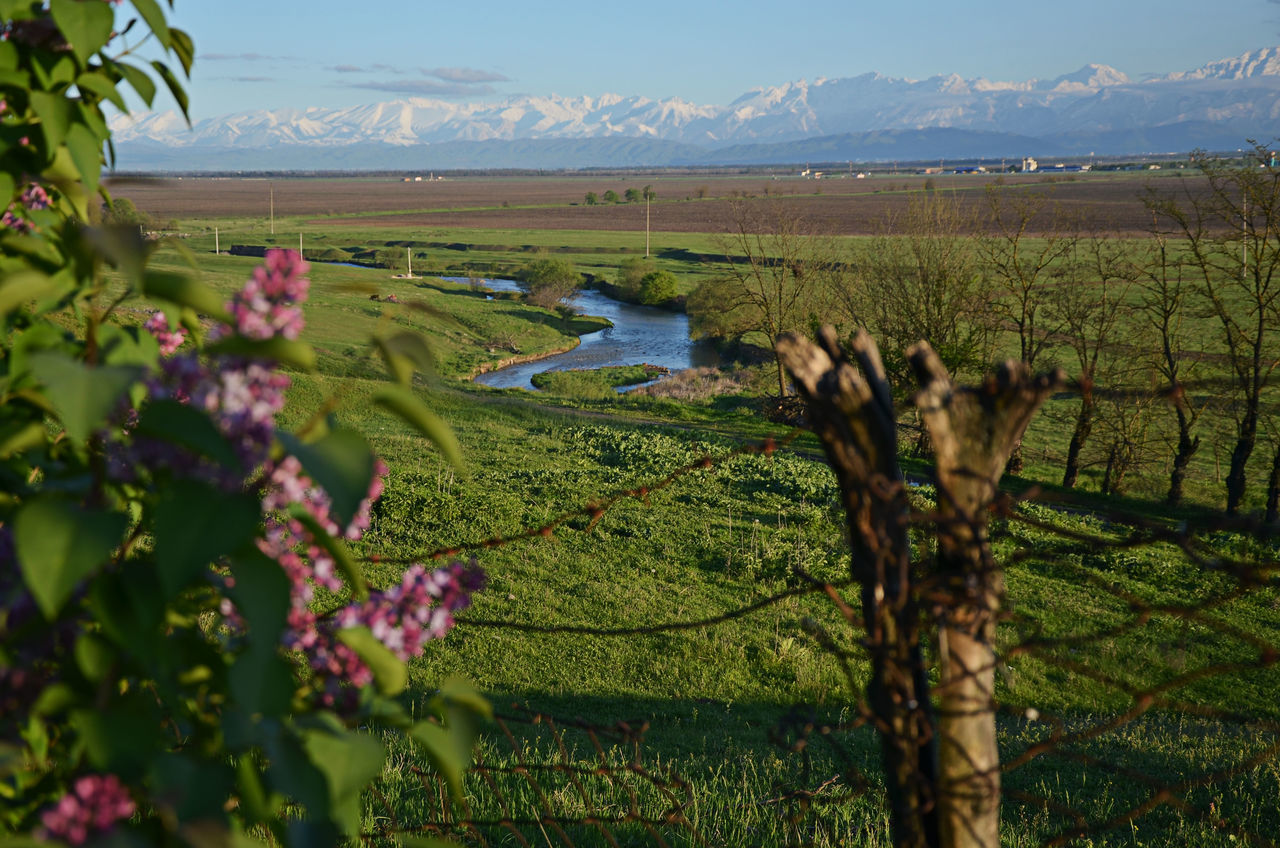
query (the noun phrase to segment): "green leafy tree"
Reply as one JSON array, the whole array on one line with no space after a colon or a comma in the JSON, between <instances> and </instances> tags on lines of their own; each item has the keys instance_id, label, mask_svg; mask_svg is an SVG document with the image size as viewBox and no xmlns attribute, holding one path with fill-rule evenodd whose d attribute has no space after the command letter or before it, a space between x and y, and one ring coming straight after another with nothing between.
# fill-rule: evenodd
<instances>
[{"instance_id":1,"label":"green leafy tree","mask_svg":"<svg viewBox=\"0 0 1280 848\"><path fill-rule=\"evenodd\" d=\"M650 185L646 185L643 189L641 195L643 200L651 201L657 198L657 195Z\"/></svg>"},{"instance_id":2,"label":"green leafy tree","mask_svg":"<svg viewBox=\"0 0 1280 848\"><path fill-rule=\"evenodd\" d=\"M642 304L649 305L658 305L669 302L678 296L678 285L676 277L672 273L665 271L655 271L648 274L642 279L639 291L639 299Z\"/></svg>"},{"instance_id":3,"label":"green leafy tree","mask_svg":"<svg viewBox=\"0 0 1280 848\"><path fill-rule=\"evenodd\" d=\"M657 270L656 266L652 260L640 257L630 257L621 261L615 283L623 300L634 301L639 299L642 282L647 275Z\"/></svg>"},{"instance_id":4,"label":"green leafy tree","mask_svg":"<svg viewBox=\"0 0 1280 848\"><path fill-rule=\"evenodd\" d=\"M604 192L602 196L604 202L610 204L617 204L619 201L619 196L614 190L610 189Z\"/></svg>"},{"instance_id":5,"label":"green leafy tree","mask_svg":"<svg viewBox=\"0 0 1280 848\"><path fill-rule=\"evenodd\" d=\"M637 202L642 199L640 190L633 187L625 189L624 198L627 203L632 203Z\"/></svg>"},{"instance_id":6,"label":"green leafy tree","mask_svg":"<svg viewBox=\"0 0 1280 848\"><path fill-rule=\"evenodd\" d=\"M104 204L104 210L102 218L103 223L116 226L141 227L149 227L152 219L145 213L137 209L134 203L129 198L114 198L110 204Z\"/></svg>"},{"instance_id":7,"label":"green leafy tree","mask_svg":"<svg viewBox=\"0 0 1280 848\"><path fill-rule=\"evenodd\" d=\"M599 204L599 199L595 192L587 192L585 196L585 205L592 206Z\"/></svg>"},{"instance_id":8,"label":"green leafy tree","mask_svg":"<svg viewBox=\"0 0 1280 848\"><path fill-rule=\"evenodd\" d=\"M567 260L551 257L544 254L539 256L524 266L519 275L519 283L529 303L546 308L552 308L563 303L574 294L583 282L583 278Z\"/></svg>"},{"instance_id":9,"label":"green leafy tree","mask_svg":"<svg viewBox=\"0 0 1280 848\"><path fill-rule=\"evenodd\" d=\"M435 574L413 566L398 594L372 590L345 543L366 528L385 470L360 433L317 422L291 434L275 424L289 379L279 368L313 369L316 353L300 340L307 266L295 252L275 251L230 301L193 277L151 268L153 254L170 246L90 223L109 137L102 106L125 109L122 85L151 105L160 79L185 113L188 101L177 73L158 58L145 67L127 50L111 53L115 33L133 30L187 73L195 48L154 0L132 0L132 21L117 22L115 3L53 0L0 3L0 97L6 105L0 128L0 322L0 479L0 831L58 842L105 844L332 845L359 838L362 793L385 766L384 730L412 739L456 790L484 703L467 684L447 682L427 710L436 718L411 715L397 699L407 683L406 659L423 645L386 639L386 627L405 616L458 609L475 586L473 569L458 564ZM392 378L372 398L454 455L452 438L410 386L413 373L428 362L424 341L407 333L377 340ZM319 618L308 602L317 583L350 600L330 617ZM441 580L453 585L448 600L432 593Z\"/></svg>"}]
</instances>

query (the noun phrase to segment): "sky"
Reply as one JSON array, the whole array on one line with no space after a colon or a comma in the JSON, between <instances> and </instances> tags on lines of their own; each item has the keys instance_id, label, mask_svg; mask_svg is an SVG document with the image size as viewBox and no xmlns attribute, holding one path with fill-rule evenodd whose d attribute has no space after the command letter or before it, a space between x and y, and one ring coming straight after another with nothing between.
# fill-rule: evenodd
<instances>
[{"instance_id":1,"label":"sky","mask_svg":"<svg viewBox=\"0 0 1280 848\"><path fill-rule=\"evenodd\" d=\"M1109 64L1134 78L1183 70L1280 43L1280 0L1228 0L1221 4L1187 0L1077 0L1073 3L1009 2L944 3L939 0L791 0L738 0L734 3L660 0L622 4L599 0L470 0L445 4L429 0L176 0L171 22L192 34L198 55L189 86L193 120L247 110L316 106L339 107L419 95L459 102L494 102L515 95L597 96L608 93L724 105L753 88L803 79L847 77L870 72L915 79L950 73L996 80L1051 79L1091 63Z\"/></svg>"}]
</instances>

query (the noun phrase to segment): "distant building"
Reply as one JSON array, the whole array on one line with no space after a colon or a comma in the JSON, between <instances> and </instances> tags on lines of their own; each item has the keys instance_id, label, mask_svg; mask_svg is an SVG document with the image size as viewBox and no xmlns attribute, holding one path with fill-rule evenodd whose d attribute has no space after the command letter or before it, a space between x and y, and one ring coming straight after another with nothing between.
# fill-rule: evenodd
<instances>
[{"instance_id":1,"label":"distant building","mask_svg":"<svg viewBox=\"0 0 1280 848\"><path fill-rule=\"evenodd\" d=\"M1022 172L1033 172L1038 170L1038 161L1031 157L1027 157L1022 160Z\"/></svg>"}]
</instances>

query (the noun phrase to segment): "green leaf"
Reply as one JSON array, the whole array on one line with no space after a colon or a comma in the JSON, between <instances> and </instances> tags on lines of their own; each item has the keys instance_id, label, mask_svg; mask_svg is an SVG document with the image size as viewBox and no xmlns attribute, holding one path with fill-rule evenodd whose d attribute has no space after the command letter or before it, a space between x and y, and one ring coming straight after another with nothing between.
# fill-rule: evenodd
<instances>
[{"instance_id":1,"label":"green leaf","mask_svg":"<svg viewBox=\"0 0 1280 848\"><path fill-rule=\"evenodd\" d=\"M139 68L124 62L117 62L114 67L119 70L123 77L131 86L147 106L151 107L154 101L156 90L155 83L146 72Z\"/></svg>"},{"instance_id":2,"label":"green leaf","mask_svg":"<svg viewBox=\"0 0 1280 848\"><path fill-rule=\"evenodd\" d=\"M334 822L353 838L358 836L360 828L360 796L365 787L382 772L385 761L385 751L381 743L370 734L332 729L317 729L306 733L304 744L310 760L324 775L329 789L330 815Z\"/></svg>"},{"instance_id":3,"label":"green leaf","mask_svg":"<svg viewBox=\"0 0 1280 848\"><path fill-rule=\"evenodd\" d=\"M85 2L78 0L51 0L50 9L53 19L71 46L73 52L82 64L107 43L111 36L114 24L114 13L109 3Z\"/></svg>"},{"instance_id":4,"label":"green leaf","mask_svg":"<svg viewBox=\"0 0 1280 848\"><path fill-rule=\"evenodd\" d=\"M76 662L81 672L89 681L97 683L104 679L110 671L116 659L115 651L109 643L92 633L83 633L77 640L74 647Z\"/></svg>"},{"instance_id":5,"label":"green leaf","mask_svg":"<svg viewBox=\"0 0 1280 848\"><path fill-rule=\"evenodd\" d=\"M463 779L471 757L471 742L459 738L458 734L438 724L425 721L416 723L408 734L426 756L432 766L444 779L455 799L461 799Z\"/></svg>"},{"instance_id":6,"label":"green leaf","mask_svg":"<svg viewBox=\"0 0 1280 848\"><path fill-rule=\"evenodd\" d=\"M64 355L52 352L44 352L30 356L31 370L45 386L45 393L57 411L70 437L77 442L85 442L94 429L101 425L114 410L117 400L145 373L138 367L117 366L91 367Z\"/></svg>"},{"instance_id":7,"label":"green leaf","mask_svg":"<svg viewBox=\"0 0 1280 848\"><path fill-rule=\"evenodd\" d=\"M66 500L50 495L43 495L28 502L20 509L14 522L14 540L19 563L27 585L44 615L52 620L80 581L108 561L118 545L127 526L127 521L124 515L86 509Z\"/></svg>"},{"instance_id":8,"label":"green leaf","mask_svg":"<svg viewBox=\"0 0 1280 848\"><path fill-rule=\"evenodd\" d=\"M375 343L383 358L389 372L396 381L406 386L410 385L414 369L425 373L434 367L434 357L426 342L420 334L406 331L384 338L375 338Z\"/></svg>"},{"instance_id":9,"label":"green leaf","mask_svg":"<svg viewBox=\"0 0 1280 848\"><path fill-rule=\"evenodd\" d=\"M340 527L346 527L352 520L360 504L367 496L374 475L375 458L364 436L355 430L335 430L316 442L304 443L289 434L281 434L280 438L287 451L298 459L307 473L330 497L332 517Z\"/></svg>"},{"instance_id":10,"label":"green leaf","mask_svg":"<svg viewBox=\"0 0 1280 848\"><path fill-rule=\"evenodd\" d=\"M281 656L273 644L254 641L248 650L236 658L230 670L228 679L232 696L238 704L250 713L274 717L283 716L290 710L295 687L293 666Z\"/></svg>"},{"instance_id":11,"label":"green leaf","mask_svg":"<svg viewBox=\"0 0 1280 848\"><path fill-rule=\"evenodd\" d=\"M179 306L192 308L224 323L232 323L232 316L227 312L225 299L212 288L185 274L174 272L148 270L143 274L142 285L143 293L147 296L164 300Z\"/></svg>"},{"instance_id":12,"label":"green leaf","mask_svg":"<svg viewBox=\"0 0 1280 848\"><path fill-rule=\"evenodd\" d=\"M188 97L181 83L164 62L152 61L151 65L160 76L165 83L180 109L184 117L189 121L189 104Z\"/></svg>"},{"instance_id":13,"label":"green leaf","mask_svg":"<svg viewBox=\"0 0 1280 848\"><path fill-rule=\"evenodd\" d=\"M93 71L80 74L76 79L75 83L82 93L91 93L110 102L123 112L128 111L127 105L114 82L101 73Z\"/></svg>"},{"instance_id":14,"label":"green leaf","mask_svg":"<svg viewBox=\"0 0 1280 848\"><path fill-rule=\"evenodd\" d=\"M231 336L208 347L208 352L214 354L240 356L249 358L270 360L308 371L314 370L316 361L314 351L308 343L277 337L262 340L245 338L240 336Z\"/></svg>"},{"instance_id":15,"label":"green leaf","mask_svg":"<svg viewBox=\"0 0 1280 848\"><path fill-rule=\"evenodd\" d=\"M182 589L206 575L209 564L251 542L259 528L261 515L258 502L248 495L224 492L198 482L178 480L169 487L155 509L154 519L156 562L163 589L170 598L177 595Z\"/></svg>"},{"instance_id":16,"label":"green leaf","mask_svg":"<svg viewBox=\"0 0 1280 848\"><path fill-rule=\"evenodd\" d=\"M156 0L131 0L132 4L143 18L149 28L163 47L169 47L171 40L170 31L162 9Z\"/></svg>"},{"instance_id":17,"label":"green leaf","mask_svg":"<svg viewBox=\"0 0 1280 848\"><path fill-rule=\"evenodd\" d=\"M44 445L47 433L46 429L40 422L25 422L10 422L0 428L0 459L5 459L16 454Z\"/></svg>"},{"instance_id":18,"label":"green leaf","mask_svg":"<svg viewBox=\"0 0 1280 848\"><path fill-rule=\"evenodd\" d=\"M285 626L290 604L290 581L278 563L257 551L250 551L233 558L230 566L234 582L228 593L240 614L246 621L255 641L276 644Z\"/></svg>"},{"instance_id":19,"label":"green leaf","mask_svg":"<svg viewBox=\"0 0 1280 848\"><path fill-rule=\"evenodd\" d=\"M373 401L409 423L436 446L450 463L461 470L462 464L461 452L455 436L446 424L437 416L415 395L409 390L400 386L388 386L377 391L373 396Z\"/></svg>"},{"instance_id":20,"label":"green leaf","mask_svg":"<svg viewBox=\"0 0 1280 848\"><path fill-rule=\"evenodd\" d=\"M232 448L205 412L190 405L170 400L163 400L149 404L142 413L135 432L140 435L169 442L188 449L228 467L234 467L238 459Z\"/></svg>"},{"instance_id":21,"label":"green leaf","mask_svg":"<svg viewBox=\"0 0 1280 848\"><path fill-rule=\"evenodd\" d=\"M194 61L195 53L194 43L188 34L181 29L171 28L170 32L173 51L183 68L184 72L189 76Z\"/></svg>"},{"instance_id":22,"label":"green leaf","mask_svg":"<svg viewBox=\"0 0 1280 848\"><path fill-rule=\"evenodd\" d=\"M384 695L393 696L403 691L408 684L408 674L406 664L393 653L365 627L343 628L337 632L337 638L353 650L365 663L370 669L379 692Z\"/></svg>"},{"instance_id":23,"label":"green leaf","mask_svg":"<svg viewBox=\"0 0 1280 848\"><path fill-rule=\"evenodd\" d=\"M42 91L32 91L29 96L31 107L39 118L42 132L46 141L47 155L51 155L62 143L66 134L71 114L71 104L67 99L59 94Z\"/></svg>"},{"instance_id":24,"label":"green leaf","mask_svg":"<svg viewBox=\"0 0 1280 848\"><path fill-rule=\"evenodd\" d=\"M451 675L443 682L434 699L447 710L454 706L471 712L486 719L492 719L492 706L471 681L456 675Z\"/></svg>"},{"instance_id":25,"label":"green leaf","mask_svg":"<svg viewBox=\"0 0 1280 848\"><path fill-rule=\"evenodd\" d=\"M66 146L86 188L91 192L96 192L99 185L102 168L102 144L100 139L83 124L73 122L68 129L66 136Z\"/></svg>"},{"instance_id":26,"label":"green leaf","mask_svg":"<svg viewBox=\"0 0 1280 848\"><path fill-rule=\"evenodd\" d=\"M23 270L5 275L4 280L0 285L0 318L30 302L51 296L62 287L56 280L35 270Z\"/></svg>"},{"instance_id":27,"label":"green leaf","mask_svg":"<svg viewBox=\"0 0 1280 848\"><path fill-rule=\"evenodd\" d=\"M492 708L470 681L453 675L445 681L440 690L431 700L429 708L444 724L425 721L414 724L409 735L422 749L434 767L446 781L455 798L461 797L463 775L470 761L474 745L479 733L480 720L492 718Z\"/></svg>"}]
</instances>

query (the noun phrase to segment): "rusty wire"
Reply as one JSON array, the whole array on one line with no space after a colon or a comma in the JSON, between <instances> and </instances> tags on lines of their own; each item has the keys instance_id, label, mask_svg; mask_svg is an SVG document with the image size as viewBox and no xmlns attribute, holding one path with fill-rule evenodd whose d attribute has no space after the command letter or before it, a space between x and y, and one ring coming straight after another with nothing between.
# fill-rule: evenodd
<instances>
[{"instance_id":1,"label":"rusty wire","mask_svg":"<svg viewBox=\"0 0 1280 848\"><path fill-rule=\"evenodd\" d=\"M1266 591L1280 605L1280 564L1264 557L1227 556L1205 540L1213 534L1229 533L1271 544L1266 528L1236 518L1174 524L1118 513L1100 514L1097 507L1059 497L1052 506L1066 514L1096 515L1106 532L1064 527L1025 508L1037 502L1037 490L1018 497L1001 496L991 509L1007 540L1011 528L1031 529L1055 540L1059 551L1161 551L1203 575L1216 575L1217 584L1179 602L1155 600L1048 546L1024 545L1000 554L996 569L1063 567L1096 598L1111 602L1117 621L1081 624L1070 633L1051 633L1013 599L1001 614L1000 671L1030 659L1101 687L1117 702L1097 715L1055 715L1034 705L997 699L1002 728L1029 726L1043 732L1029 744L1002 745L1003 809L1030 808L1044 812L1043 845L1101 839L1166 808L1246 844L1276 848L1278 832L1257 832L1227 818L1201 795L1280 762L1280 721L1199 702L1184 695L1188 687L1247 673L1273 673L1280 662L1280 637L1251 632L1229 620L1229 606ZM683 844L706 844L689 819L690 782L672 773L647 769L640 761L643 728L620 725L610 728L559 722L537 715L503 715L489 741L502 753L483 753L471 770L467 797L455 803L432 773L416 772L433 803L431 813L415 822L393 820L374 837L401 834L451 835L478 844L617 844L619 828L640 829L653 845L666 845L674 832ZM867 647L853 580L825 582L797 572L799 585L710 617L629 627L536 624L460 615L459 626L540 634L628 638L708 628L756 613L799 595L826 596L849 632L840 635L808 618L804 633L840 667L853 720L825 723L811 708L797 707L782 718L770 736L784 753L801 761L797 785L779 786L761 803L776 809L794 844L820 844L826 815L861 795L882 793L882 780L850 741L879 728L865 697L864 658L847 646ZM1249 741L1231 761L1208 763L1199 771L1161 777L1125 763L1119 745L1113 757L1089 750L1142 720L1174 716L1224 723ZM1093 666L1088 651L1109 649L1159 619L1173 619L1209 635L1219 658L1189 669L1169 669L1150 682ZM476 542L463 542L403 561L420 561L552 535L562 527L589 532L605 512L625 499L642 500L698 469L712 469L737 455L768 454L798 437L798 429L782 440L745 445L719 459L704 456L651 483L592 500L540 526ZM1021 773L1053 763L1071 764L1124 778L1131 792L1103 811L1026 787ZM923 579L915 587L924 618L936 617L954 588L941 579ZM902 518L915 534L946 534L955 520L918 507ZM578 734L587 753L580 753L568 734ZM1279 797L1268 820L1280 822ZM567 523L580 516L590 519L584 528ZM544 744L538 758L531 737Z\"/></svg>"}]
</instances>

